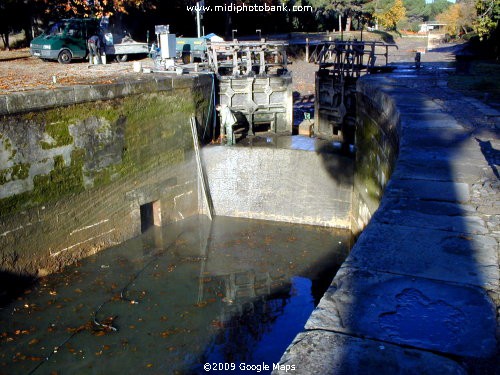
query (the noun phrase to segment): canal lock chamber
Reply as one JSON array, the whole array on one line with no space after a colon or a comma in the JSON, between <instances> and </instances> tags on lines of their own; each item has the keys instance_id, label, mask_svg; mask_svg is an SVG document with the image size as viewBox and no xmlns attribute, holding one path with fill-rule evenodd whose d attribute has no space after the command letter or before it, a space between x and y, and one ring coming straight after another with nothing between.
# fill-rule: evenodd
<instances>
[{"instance_id":1,"label":"canal lock chamber","mask_svg":"<svg viewBox=\"0 0 500 375\"><path fill-rule=\"evenodd\" d=\"M255 293L257 289L272 291L269 295L290 296L298 290L309 289L316 304L321 296L317 276L311 276L317 286L311 287L300 272L326 272L317 265L332 257L337 261L319 283L325 290L348 251L353 223L360 229L371 210L356 197L353 160L336 155L330 143L295 137L274 138L267 147L203 147L201 155L216 224L206 224L206 194L200 189L201 177L197 168L189 126L190 115L201 107L198 123L203 123L211 81L205 77L182 78L178 80L157 80L153 83L132 85L125 90L136 95L121 96L120 87L81 89L77 93L108 100L94 104L60 102L49 108L34 108L28 113L5 113L2 118L2 145L8 171L2 187L2 275L11 280L41 276L38 285L28 288L23 296L4 294L5 299L20 298L6 307L19 314L19 320L7 316L6 342L13 342L13 357L24 371L32 367L22 365L27 362L46 364L46 357L55 368L78 355L83 362L84 354L66 339L76 331L84 333L81 345L88 346L95 337L111 337L115 322L107 321L107 310L119 291L122 313L115 316L126 316L147 288L137 288L133 297L128 294L143 273L153 272L164 253L180 252L179 264L200 264L210 262L203 252L214 238L211 226L233 227L223 217L234 217L236 221L254 219L256 228L228 234L241 241L242 233L252 233L247 238L249 249L254 251L254 236L260 239L267 253L253 253L243 249L243 265L259 259L271 267L260 275L226 269L224 275L209 275L225 285L223 291L213 291L208 301L200 297L200 280L206 280L198 268L191 280L197 295L195 303L188 298L190 307L204 308L206 303L220 310L208 324L212 330L239 320L254 321L247 312L270 309L263 294ZM80 279L70 283L70 290L58 292L56 287L61 280L71 278L66 272L78 275L80 266L93 268L87 285L97 272L108 271L111 279L113 264L130 265L130 269L113 281L100 280L96 283L107 287L106 295L96 299L92 292L75 305L68 303L85 293L86 282ZM281 267L266 259L278 243L293 243L305 238L298 260L284 261L302 270L296 275L281 272ZM316 244L312 250L306 234L295 234L291 229L279 229L280 222L287 228L292 223L303 225L314 233L327 232L326 239L333 239L328 228L341 228L346 231L330 245L325 238L312 241ZM130 322L127 327L120 325L120 340L113 345L104 343L92 353L106 353L108 346L118 350L112 353L130 353L127 336L137 336ZM34 313L57 337L39 336L41 329L26 329L21 341L16 335L23 315L28 319ZM146 335L165 338L189 331L190 327L170 327L160 332L153 324ZM32 293L41 297L46 305L68 310L64 313L52 315L29 298ZM244 295L240 306L235 293L237 284L253 286L254 292ZM61 343L67 347L66 359L58 360L53 349ZM92 327L86 326L87 320L64 320L78 309L81 317L91 317ZM178 238L174 228L185 223L192 235ZM95 257L112 253L98 251L111 247L118 257L102 261ZM118 243L125 243L130 255L128 260L121 257ZM183 256L182 247L191 241L196 237L196 245ZM226 259L239 252L229 252L218 258L223 270ZM324 251L336 248L341 242L340 255L324 255ZM134 363L147 368L149 364L138 353ZM164 263L164 274L177 267L175 261ZM269 289L275 272L278 286L276 290ZM217 358L226 347L219 347L210 354ZM170 345L167 350L179 356L178 346ZM13 366L7 355L2 360L2 366ZM20 133L35 142L25 146ZM314 262L310 264L303 263L304 251ZM145 321L146 310L133 319ZM14 127L22 125L23 132L13 132ZM57 316L60 321L50 323L50 316ZM85 367L96 362L86 358ZM146 238L136 237L143 231ZM202 349L198 354L208 356Z\"/></svg>"}]
</instances>

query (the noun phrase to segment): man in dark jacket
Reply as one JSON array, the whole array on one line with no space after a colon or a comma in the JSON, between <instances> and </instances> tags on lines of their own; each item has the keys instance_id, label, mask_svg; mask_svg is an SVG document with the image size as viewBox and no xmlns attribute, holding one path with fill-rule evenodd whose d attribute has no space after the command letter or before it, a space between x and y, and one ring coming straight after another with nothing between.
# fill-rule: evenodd
<instances>
[{"instance_id":1,"label":"man in dark jacket","mask_svg":"<svg viewBox=\"0 0 500 375\"><path fill-rule=\"evenodd\" d=\"M93 35L88 39L87 44L89 52L89 63L92 64L94 63L94 56L98 57L97 58L97 64L102 64L101 55L100 56L101 50L101 43L100 39L98 35Z\"/></svg>"}]
</instances>

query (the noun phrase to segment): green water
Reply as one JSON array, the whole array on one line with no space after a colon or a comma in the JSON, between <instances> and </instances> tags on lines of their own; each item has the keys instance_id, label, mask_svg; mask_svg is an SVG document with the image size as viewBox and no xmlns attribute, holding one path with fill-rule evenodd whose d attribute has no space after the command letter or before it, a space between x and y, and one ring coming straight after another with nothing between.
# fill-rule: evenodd
<instances>
[{"instance_id":1,"label":"green water","mask_svg":"<svg viewBox=\"0 0 500 375\"><path fill-rule=\"evenodd\" d=\"M217 373L257 373L258 367L243 371L242 366L267 364L272 368L296 334L301 331L305 322L349 250L351 237L349 232L324 228L263 221L217 217L212 223L205 217L195 217L161 228L152 228L142 235L66 268L63 272L41 279L38 284L14 302L0 310L1 335L0 374L204 374L203 365L207 363L233 365L235 370Z\"/></svg>"}]
</instances>

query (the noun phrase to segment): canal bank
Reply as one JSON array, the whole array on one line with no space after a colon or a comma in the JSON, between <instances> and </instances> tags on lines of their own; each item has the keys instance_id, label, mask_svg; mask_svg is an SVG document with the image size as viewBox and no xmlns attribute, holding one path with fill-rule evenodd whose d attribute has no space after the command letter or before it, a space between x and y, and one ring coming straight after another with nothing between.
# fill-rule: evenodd
<instances>
[{"instance_id":1,"label":"canal bank","mask_svg":"<svg viewBox=\"0 0 500 375\"><path fill-rule=\"evenodd\" d=\"M498 218L498 113L477 101L454 94L446 88L446 81L435 72L418 74L397 72L392 75L368 76L358 81L359 132L367 134L373 128L371 139L385 154L395 152L392 176L383 193L382 201L306 325L287 350L281 360L284 365L294 366L296 374L363 374L384 373L455 374L478 373L494 374L498 367L498 311L500 304L498 254L499 227ZM368 190L359 189L354 183L366 212L371 212ZM380 169L375 169L372 181L381 181Z\"/></svg>"}]
</instances>

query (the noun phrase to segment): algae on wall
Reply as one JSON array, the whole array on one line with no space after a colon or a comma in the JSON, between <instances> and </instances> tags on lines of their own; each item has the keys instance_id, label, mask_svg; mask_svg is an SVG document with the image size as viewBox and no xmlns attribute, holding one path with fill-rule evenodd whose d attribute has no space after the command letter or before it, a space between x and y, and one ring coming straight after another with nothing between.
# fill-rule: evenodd
<instances>
[{"instance_id":1,"label":"algae on wall","mask_svg":"<svg viewBox=\"0 0 500 375\"><path fill-rule=\"evenodd\" d=\"M391 176L399 151L399 141L396 130L399 122L398 114L386 108L387 113L381 113L372 99L358 92L356 139L356 155L354 185L353 214L352 231L356 234L360 232L368 222L379 206L385 187Z\"/></svg>"},{"instance_id":2,"label":"algae on wall","mask_svg":"<svg viewBox=\"0 0 500 375\"><path fill-rule=\"evenodd\" d=\"M186 123L188 117L196 108L185 91L174 95L167 93L153 93L139 98L135 96L101 102L80 104L10 117L4 116L0 120L0 155L5 155L0 172L0 216L12 214L18 211L56 200L66 195L104 184L140 171L144 171L164 163L171 164L183 161L184 147L190 148L188 136L176 126L157 126L165 120L172 124Z\"/></svg>"},{"instance_id":3,"label":"algae on wall","mask_svg":"<svg viewBox=\"0 0 500 375\"><path fill-rule=\"evenodd\" d=\"M164 222L198 212L197 176L192 161L193 144L189 119L195 113L199 119L208 113L210 86L208 81L194 84L190 78L187 85L172 90L148 92L109 100L75 104L32 112L0 117L0 269L16 273L33 275L50 273L77 259L130 238L140 233L140 205L154 201L160 201Z\"/></svg>"}]
</instances>

